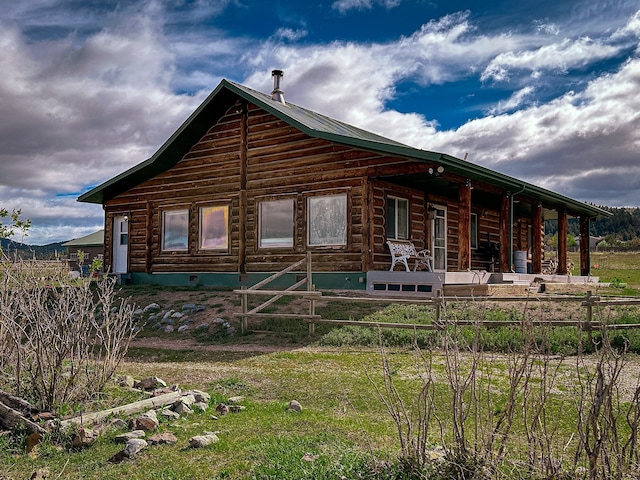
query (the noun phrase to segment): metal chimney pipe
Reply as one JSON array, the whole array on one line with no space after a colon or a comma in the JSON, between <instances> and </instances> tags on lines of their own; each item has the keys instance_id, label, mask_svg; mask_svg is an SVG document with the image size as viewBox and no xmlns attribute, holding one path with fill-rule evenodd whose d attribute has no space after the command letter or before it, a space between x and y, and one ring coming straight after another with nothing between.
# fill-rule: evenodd
<instances>
[{"instance_id":1,"label":"metal chimney pipe","mask_svg":"<svg viewBox=\"0 0 640 480\"><path fill-rule=\"evenodd\" d=\"M272 76L274 80L274 88L271 94L272 99L284 105L286 105L284 97L284 92L281 90L280 85L284 73L282 70L274 69L272 72Z\"/></svg>"}]
</instances>

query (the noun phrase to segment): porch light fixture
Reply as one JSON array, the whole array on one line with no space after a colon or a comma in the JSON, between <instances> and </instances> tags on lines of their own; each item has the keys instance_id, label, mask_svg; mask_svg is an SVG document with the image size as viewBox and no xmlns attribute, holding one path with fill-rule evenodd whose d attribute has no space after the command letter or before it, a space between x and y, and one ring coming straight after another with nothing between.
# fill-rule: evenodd
<instances>
[{"instance_id":1,"label":"porch light fixture","mask_svg":"<svg viewBox=\"0 0 640 480\"><path fill-rule=\"evenodd\" d=\"M428 213L428 216L430 220L434 220L436 217L436 208L431 204L429 204L427 209Z\"/></svg>"},{"instance_id":2,"label":"porch light fixture","mask_svg":"<svg viewBox=\"0 0 640 480\"><path fill-rule=\"evenodd\" d=\"M427 170L430 175L439 176L445 171L444 167L441 165L435 168L431 167Z\"/></svg>"}]
</instances>

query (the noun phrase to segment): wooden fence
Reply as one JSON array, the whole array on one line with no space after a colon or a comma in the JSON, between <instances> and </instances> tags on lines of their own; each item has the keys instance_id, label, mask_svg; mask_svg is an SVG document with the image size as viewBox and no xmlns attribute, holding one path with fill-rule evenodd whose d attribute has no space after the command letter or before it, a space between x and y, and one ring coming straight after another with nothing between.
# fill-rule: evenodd
<instances>
[{"instance_id":1,"label":"wooden fence","mask_svg":"<svg viewBox=\"0 0 640 480\"><path fill-rule=\"evenodd\" d=\"M283 270L248 288L233 291L241 297L242 312L233 315L242 319L242 333L248 332L248 318L272 318L301 320L309 324L309 335L315 334L315 324L327 324L339 326L348 325L379 328L395 328L417 330L442 330L452 326L476 325L488 328L523 325L521 320L451 320L441 315L447 304L463 302L525 302L534 303L571 302L578 303L585 308L584 320L534 320L527 323L535 326L576 327L584 331L600 330L605 328L615 330L640 328L640 323L618 324L608 324L594 320L594 310L605 307L626 306L640 306L640 299L604 299L588 291L585 296L547 295L537 295L500 297L488 296L464 297L449 297L439 296L427 299L405 298L391 298L374 295L366 296L323 296L321 291L316 291L312 281L311 256L308 252L306 257ZM432 307L435 311L434 319L430 324L374 322L353 320L324 319L316 313L316 302L320 298L330 302L372 302L390 304L418 304ZM265 313L263 309L285 296L296 296L308 300L308 314L279 313L275 312ZM268 284L306 264L306 275L284 290L270 289L261 289ZM272 297L249 311L249 297L256 295ZM297 290L304 285L306 290Z\"/></svg>"}]
</instances>

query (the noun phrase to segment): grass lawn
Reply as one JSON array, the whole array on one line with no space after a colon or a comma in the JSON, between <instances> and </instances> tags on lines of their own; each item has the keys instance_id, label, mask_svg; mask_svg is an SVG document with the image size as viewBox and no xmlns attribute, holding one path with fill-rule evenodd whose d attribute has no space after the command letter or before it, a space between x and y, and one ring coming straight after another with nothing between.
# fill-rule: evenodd
<instances>
[{"instance_id":1,"label":"grass lawn","mask_svg":"<svg viewBox=\"0 0 640 480\"><path fill-rule=\"evenodd\" d=\"M393 388L410 416L429 370L437 412L428 428L428 444L453 443L451 425L452 387L446 359L440 350L442 338L426 335L419 340L424 353L434 352L429 369L410 347L413 332L389 330L383 334L372 328L317 326L315 337L309 337L306 323L296 321L265 320L255 326L259 333L226 337L208 333L162 334L147 324L117 372L138 378L155 375L172 384L206 391L213 397L208 411L187 415L177 420L161 420L159 432L173 432L178 444L147 447L133 459L118 462L109 461L124 448L113 439L125 430L107 430L92 447L76 451L47 438L32 455L24 451L24 431L14 440L0 435L0 480L27 479L36 469L48 468L50 478L73 479L342 479L425 478L385 474L384 461L396 461L401 451L397 426L375 388L385 390L380 349L375 346L380 340L389 345L386 350ZM593 360L578 364L575 331L563 326L536 340L553 348L549 400L545 407L544 427L552 440L549 444L560 461L570 464L577 441L576 428L580 394L589 393L589 383L579 383L576 374L589 370ZM514 329L504 328L482 334L478 340L483 348L477 380L475 417L468 419L467 430L485 440L509 404L505 394L512 380L516 356L501 354L521 347L522 338ZM132 295L139 306L157 302L165 309L179 309L185 302L207 305L195 323L219 318L237 325L232 313L239 311L239 299L231 293L202 288L184 289L133 286L122 289L124 295ZM582 317L580 304L534 302L530 305L451 305L446 313L457 318L518 319L528 314L536 319ZM318 302L317 308L324 318L374 319L378 321L428 322L433 314L427 307L329 302ZM638 294L640 285L639 254L592 254L593 272L607 282L617 280L628 284L628 289L610 288L606 293ZM508 469L526 459L531 434L516 411L513 430L509 432L509 454L505 472L496 472L496 478L511 478ZM620 408L626 408L638 383L639 358L628 354ZM456 332L461 352L459 368L453 369L462 381L470 366L466 356L471 349L474 334L467 329ZM234 396L242 396L245 410L214 419L216 405ZM202 449L189 448L188 438L209 431L218 432L219 442ZM637 309L631 307L599 314L628 323L639 323ZM528 389L542 385L540 361L535 360ZM306 305L284 300L274 306L305 312ZM302 413L286 411L290 400L300 401ZM631 344L640 352L640 334L628 334ZM108 399L100 397L87 410L102 408ZM117 393L122 400L132 401L131 394Z\"/></svg>"}]
</instances>

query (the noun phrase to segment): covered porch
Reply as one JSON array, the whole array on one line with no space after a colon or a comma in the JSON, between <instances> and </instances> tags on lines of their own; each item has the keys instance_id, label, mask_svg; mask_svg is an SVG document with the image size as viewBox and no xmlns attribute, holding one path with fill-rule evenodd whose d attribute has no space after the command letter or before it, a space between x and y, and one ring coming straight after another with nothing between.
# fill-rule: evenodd
<instances>
[{"instance_id":1,"label":"covered porch","mask_svg":"<svg viewBox=\"0 0 640 480\"><path fill-rule=\"evenodd\" d=\"M566 290L568 285L574 286L576 290L587 290L595 287L599 281L599 277L562 274L496 273L476 270L461 272L398 271L367 271L367 293L373 295L381 295L395 297L414 297L427 298L439 296L454 297L476 297L508 295L519 296L555 291L556 286L562 286Z\"/></svg>"}]
</instances>

